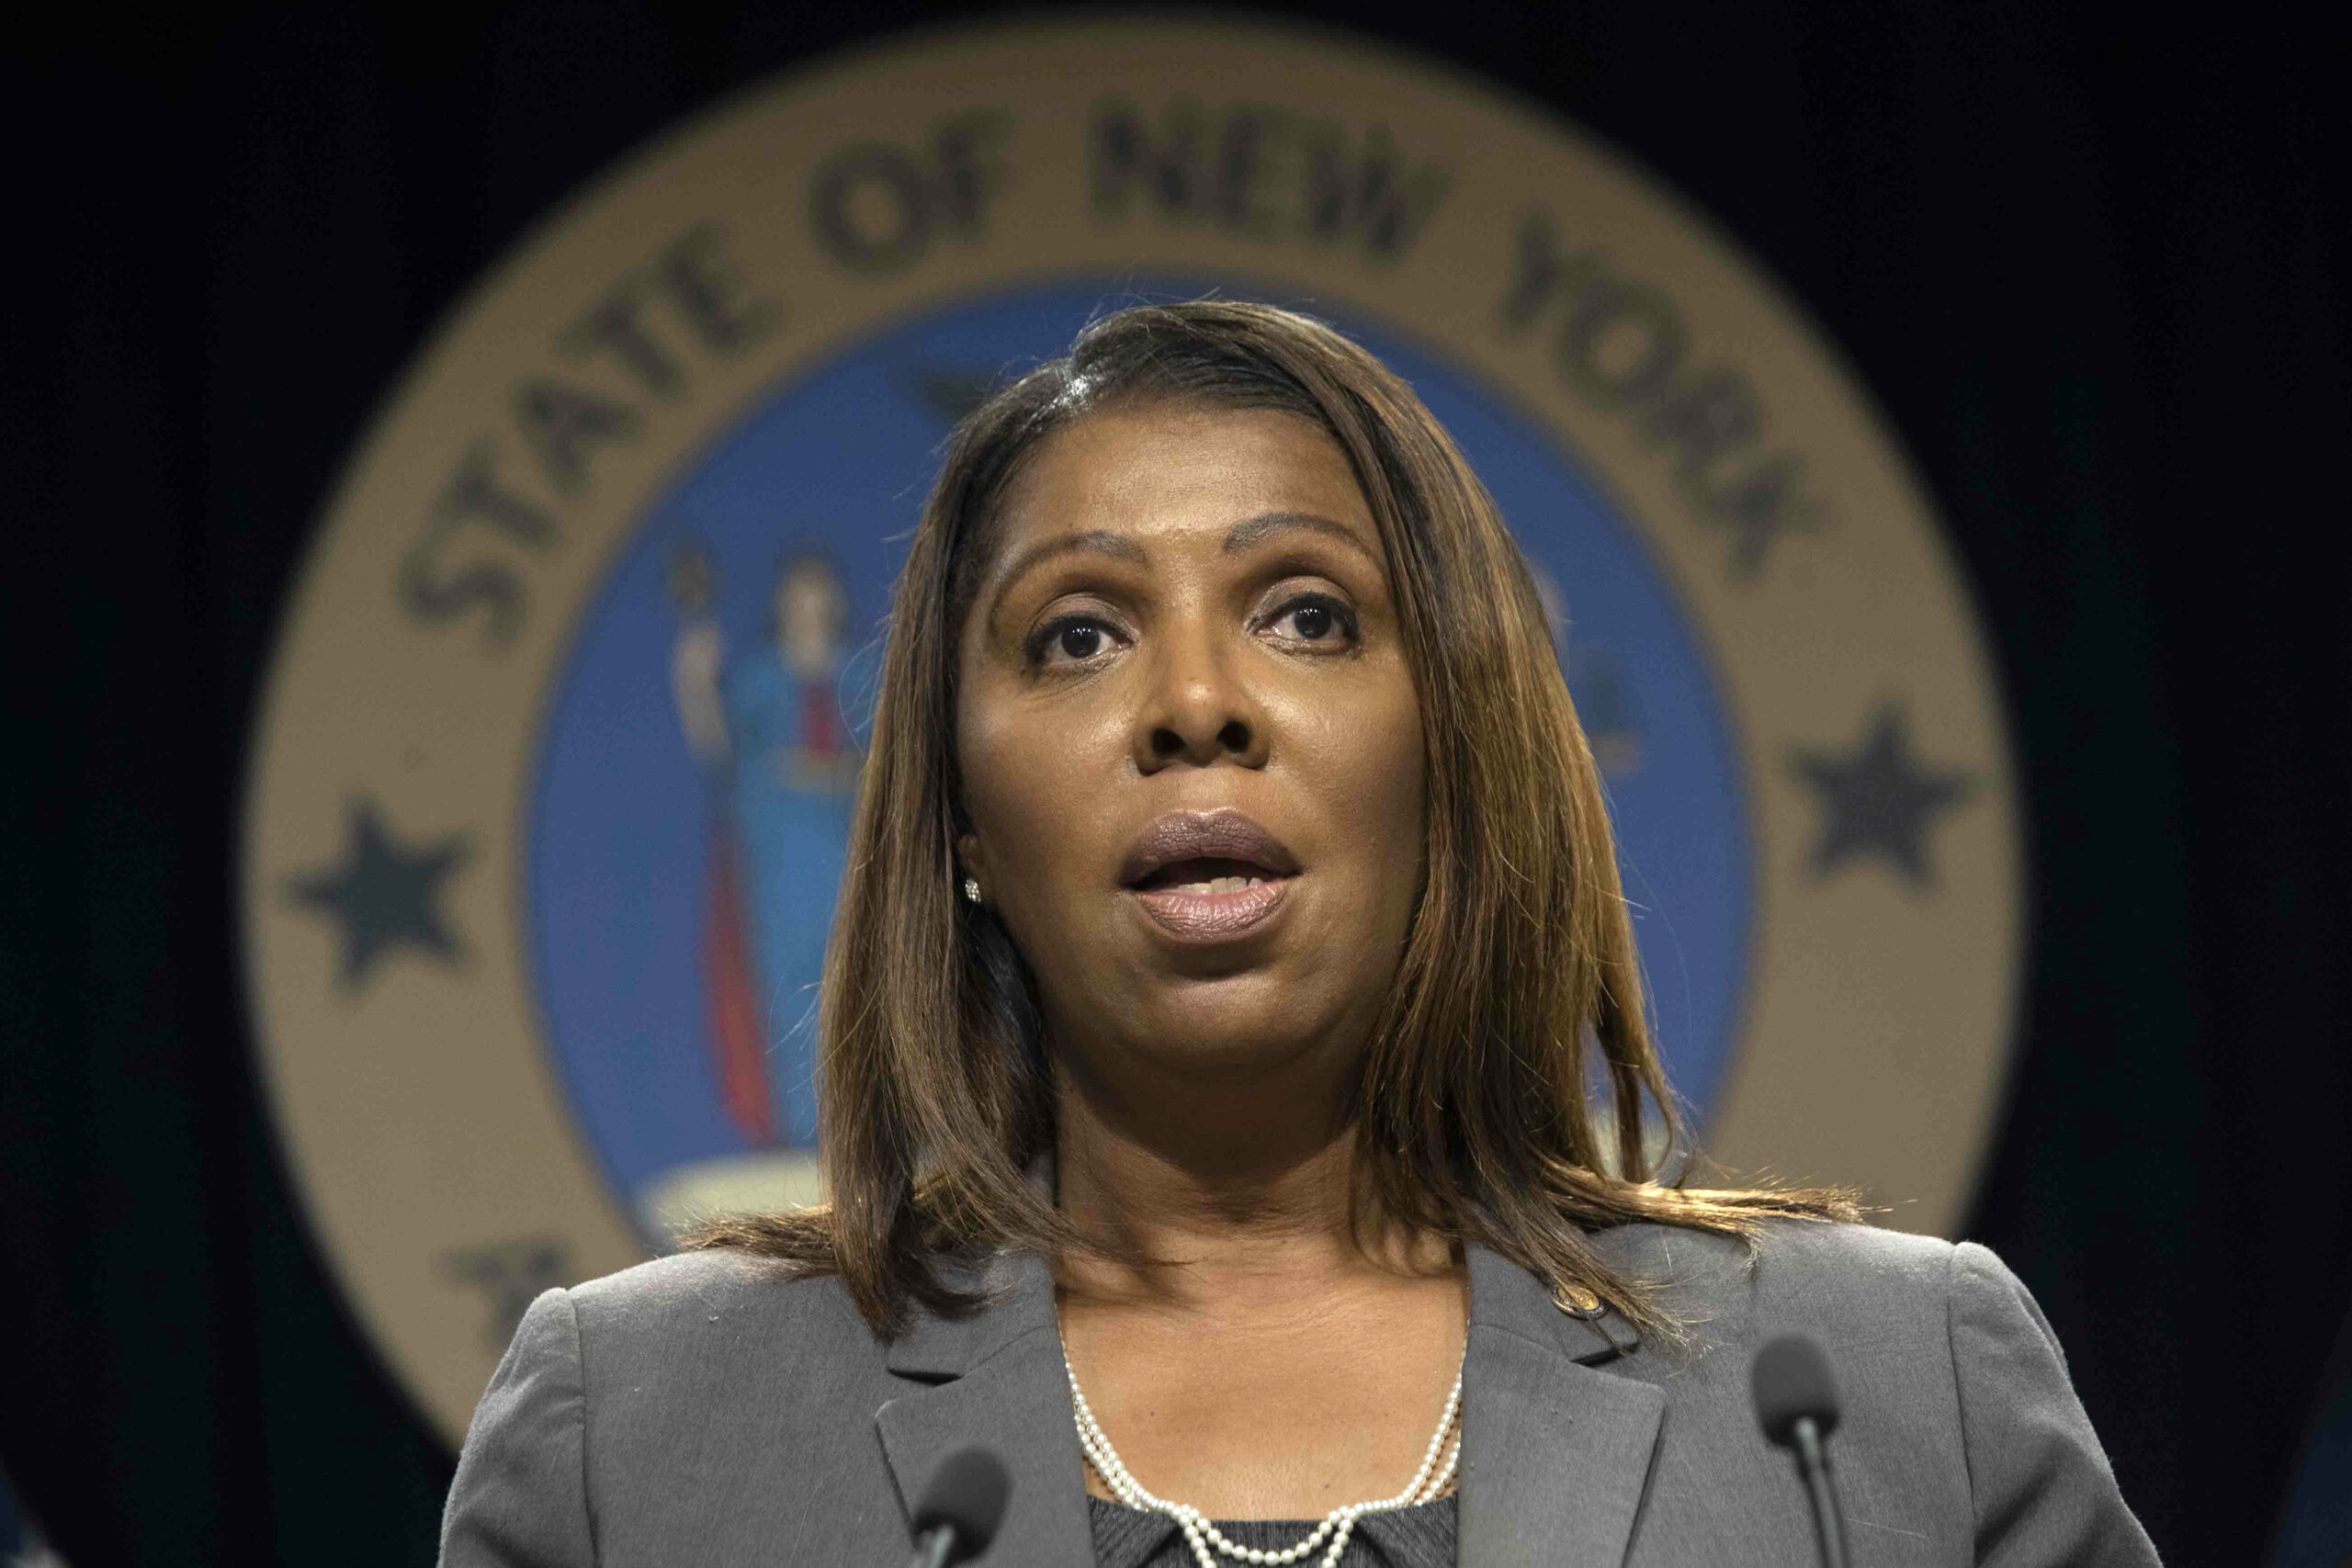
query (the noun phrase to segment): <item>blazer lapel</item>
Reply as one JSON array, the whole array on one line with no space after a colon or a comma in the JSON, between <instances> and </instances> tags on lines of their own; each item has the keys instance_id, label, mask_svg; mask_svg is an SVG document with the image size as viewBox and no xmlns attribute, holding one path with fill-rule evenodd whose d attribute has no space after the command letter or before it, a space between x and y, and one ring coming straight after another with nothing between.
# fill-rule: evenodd
<instances>
[{"instance_id":1,"label":"blazer lapel","mask_svg":"<svg viewBox=\"0 0 2352 1568\"><path fill-rule=\"evenodd\" d=\"M947 1456L967 1446L986 1447L1003 1461L1012 1482L997 1542L976 1564L1040 1564L1051 1568L1091 1568L1093 1552L1079 1447L1053 1303L1051 1278L1041 1259L1023 1254L1003 1258L989 1281L999 1294L997 1303L968 1319L952 1322L925 1313L909 1336L891 1348L886 1359L889 1371L920 1385L880 1406L875 1418L903 1508L910 1510L934 1471Z\"/></svg>"},{"instance_id":2,"label":"blazer lapel","mask_svg":"<svg viewBox=\"0 0 2352 1568\"><path fill-rule=\"evenodd\" d=\"M1611 1312L1579 1317L1562 1311L1532 1276L1485 1248L1469 1247L1471 1325L1465 1382L1458 1568L1615 1568L1623 1562L1657 1445L1666 1401L1657 1388L1602 1369L1641 1350L1632 1329ZM1042 1260L1023 1253L1001 1259L990 1279L997 1304L964 1321L926 1314L886 1356L889 1370L913 1385L877 1409L875 1422L904 1508L910 1508L939 1463L962 1447L987 1446L1004 1461L1012 1483L997 1544L977 1564L1091 1568L1094 1550L1049 1274Z\"/></svg>"},{"instance_id":3,"label":"blazer lapel","mask_svg":"<svg viewBox=\"0 0 2352 1568\"><path fill-rule=\"evenodd\" d=\"M1464 1451L1458 1568L1518 1568L1537 1564L1615 1568L1624 1561L1657 1441L1666 1400L1659 1389L1600 1368L1640 1351L1638 1337L1611 1312L1575 1316L1560 1308L1536 1279L1490 1250L1470 1247L1471 1326L1464 1381Z\"/></svg>"}]
</instances>

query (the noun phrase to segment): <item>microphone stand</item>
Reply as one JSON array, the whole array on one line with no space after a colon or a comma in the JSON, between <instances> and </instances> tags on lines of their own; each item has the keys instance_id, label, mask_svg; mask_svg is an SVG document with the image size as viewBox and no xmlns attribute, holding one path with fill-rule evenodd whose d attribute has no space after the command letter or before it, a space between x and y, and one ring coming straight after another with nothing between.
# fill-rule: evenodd
<instances>
[{"instance_id":1,"label":"microphone stand","mask_svg":"<svg viewBox=\"0 0 2352 1568\"><path fill-rule=\"evenodd\" d=\"M909 1568L944 1568L956 1560L956 1532L952 1525L940 1524L918 1535Z\"/></svg>"},{"instance_id":2,"label":"microphone stand","mask_svg":"<svg viewBox=\"0 0 2352 1568\"><path fill-rule=\"evenodd\" d=\"M1828 1472L1828 1460L1818 1421L1812 1416L1804 1416L1794 1422L1790 1435L1811 1506L1821 1568L1850 1568L1841 1507Z\"/></svg>"}]
</instances>

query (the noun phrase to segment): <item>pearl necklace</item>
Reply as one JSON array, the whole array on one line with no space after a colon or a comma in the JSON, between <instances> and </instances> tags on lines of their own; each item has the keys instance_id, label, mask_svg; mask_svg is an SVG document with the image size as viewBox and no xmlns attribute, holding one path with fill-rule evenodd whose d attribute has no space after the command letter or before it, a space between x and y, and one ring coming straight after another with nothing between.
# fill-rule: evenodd
<instances>
[{"instance_id":1,"label":"pearl necklace","mask_svg":"<svg viewBox=\"0 0 2352 1568\"><path fill-rule=\"evenodd\" d=\"M1463 1386L1459 1371L1420 1465L1406 1489L1389 1499L1344 1506L1332 1510L1306 1538L1280 1551L1246 1547L1229 1540L1194 1506L1159 1498L1140 1485L1124 1465L1091 1412L1072 1367L1068 1374L1083 1455L1115 1497L1126 1506L1163 1515L1177 1520L1201 1568L1217 1568L1210 1550L1254 1565L1288 1565L1308 1555L1329 1538L1320 1568L1336 1568L1359 1517L1430 1502L1443 1494L1456 1469L1462 1453L1457 1424Z\"/></svg>"}]
</instances>

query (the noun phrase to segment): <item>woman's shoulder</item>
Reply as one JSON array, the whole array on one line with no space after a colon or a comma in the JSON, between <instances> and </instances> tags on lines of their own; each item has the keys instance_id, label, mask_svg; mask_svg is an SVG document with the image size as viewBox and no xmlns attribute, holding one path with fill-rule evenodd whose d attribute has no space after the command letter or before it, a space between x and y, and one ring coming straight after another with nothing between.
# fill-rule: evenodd
<instances>
[{"instance_id":1,"label":"woman's shoulder","mask_svg":"<svg viewBox=\"0 0 2352 1568\"><path fill-rule=\"evenodd\" d=\"M1688 1344L1646 1348L1603 1367L1657 1386L1675 1414L1667 1427L1671 1465L1720 1489L1721 1478L1767 1461L1783 1482L1786 1475L1757 1433L1750 1374L1757 1350L1783 1334L1804 1334L1826 1352L1841 1410L1838 1442L1849 1499L1871 1495L1878 1523L1937 1540L2002 1539L2018 1561L2153 1565L2155 1555L2121 1499L2102 1448L2071 1384L2060 1344L2024 1283L1987 1248L1853 1224L1787 1219L1767 1222L1747 1238L1657 1224L1623 1226L1590 1237L1607 1263L1650 1292L1660 1312L1687 1331ZM1701 1498L1710 1487L1695 1483L1673 1495Z\"/></svg>"},{"instance_id":2,"label":"woman's shoulder","mask_svg":"<svg viewBox=\"0 0 2352 1568\"><path fill-rule=\"evenodd\" d=\"M709 1249L673 1255L542 1294L531 1303L475 1412L445 1516L444 1563L752 1561L757 1543L798 1532L820 1561L838 1556L794 1509L806 1507L813 1490L854 1472L864 1481L882 1472L879 1447L841 1444L840 1436L904 1391L838 1279L803 1276L746 1252ZM826 1529L858 1529L871 1514L831 1515ZM879 1560L871 1541L853 1554Z\"/></svg>"},{"instance_id":3,"label":"woman's shoulder","mask_svg":"<svg viewBox=\"0 0 2352 1568\"><path fill-rule=\"evenodd\" d=\"M1628 1224L1593 1233L1590 1239L1613 1268L1654 1279L1712 1277L1729 1271L1757 1274L1769 1268L1791 1283L1821 1285L1841 1280L1923 1280L1947 1271L1958 1247L1944 1239L1884 1229L1869 1224L1781 1216L1761 1218L1751 1232L1742 1235L1659 1222Z\"/></svg>"},{"instance_id":4,"label":"woman's shoulder","mask_svg":"<svg viewBox=\"0 0 2352 1568\"><path fill-rule=\"evenodd\" d=\"M753 1342L769 1347L805 1347L813 1353L837 1357L873 1344L872 1336L838 1278L798 1275L775 1261L736 1249L720 1247L670 1254L570 1287L560 1294L575 1325L583 1357L610 1369L641 1353L671 1361L698 1343L716 1349Z\"/></svg>"},{"instance_id":5,"label":"woman's shoulder","mask_svg":"<svg viewBox=\"0 0 2352 1568\"><path fill-rule=\"evenodd\" d=\"M1851 1329L1879 1339L1899 1325L1929 1341L1945 1341L1955 1325L1988 1316L2011 1319L2046 1337L2049 1327L2022 1283L1992 1251L1979 1245L1889 1230L1864 1224L1774 1217L1744 1237L1661 1224L1629 1224L1596 1235L1593 1242L1611 1267L1649 1289L1668 1315L1697 1329L1703 1340L1758 1340L1799 1329L1834 1339Z\"/></svg>"}]
</instances>

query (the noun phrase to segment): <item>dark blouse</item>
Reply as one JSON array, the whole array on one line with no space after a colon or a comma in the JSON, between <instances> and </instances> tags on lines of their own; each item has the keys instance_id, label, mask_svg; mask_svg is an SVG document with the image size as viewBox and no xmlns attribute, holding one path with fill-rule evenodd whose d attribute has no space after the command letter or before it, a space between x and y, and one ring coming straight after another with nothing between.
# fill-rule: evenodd
<instances>
[{"instance_id":1,"label":"dark blouse","mask_svg":"<svg viewBox=\"0 0 2352 1568\"><path fill-rule=\"evenodd\" d=\"M1359 1517L1340 1562L1340 1568L1455 1568L1458 1518L1456 1495L1450 1495L1434 1502ZM1174 1519L1089 1495L1096 1568L1197 1568L1197 1563ZM1316 1521L1216 1521L1217 1529L1236 1544L1263 1550L1283 1550L1314 1529ZM1293 1568L1319 1568L1326 1545ZM1216 1557L1223 1568L1243 1568L1237 1560Z\"/></svg>"}]
</instances>

